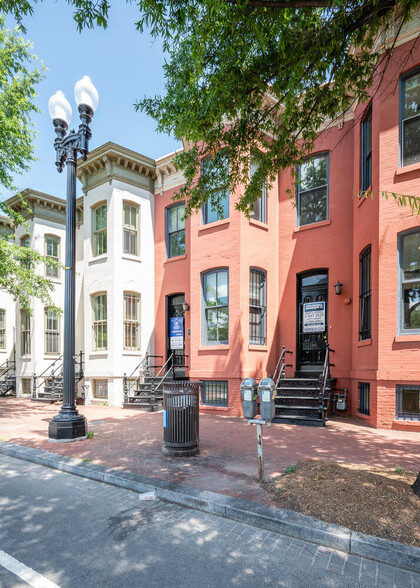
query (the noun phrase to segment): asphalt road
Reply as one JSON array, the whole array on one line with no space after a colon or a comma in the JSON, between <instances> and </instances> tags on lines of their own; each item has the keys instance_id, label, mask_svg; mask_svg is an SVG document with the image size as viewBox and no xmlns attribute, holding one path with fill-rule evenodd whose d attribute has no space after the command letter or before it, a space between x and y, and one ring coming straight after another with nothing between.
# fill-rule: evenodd
<instances>
[{"instance_id":1,"label":"asphalt road","mask_svg":"<svg viewBox=\"0 0 420 588\"><path fill-rule=\"evenodd\" d=\"M351 562L346 555L215 516L158 501L141 501L138 494L8 457L0 454L0 588L16 588L30 585L36 588L133 587L247 587L275 586L323 588L396 585L394 574L392 584L379 584L377 566L370 579L361 573L363 565L355 559ZM413 587L414 578L407 576L407 586Z\"/></svg>"}]
</instances>

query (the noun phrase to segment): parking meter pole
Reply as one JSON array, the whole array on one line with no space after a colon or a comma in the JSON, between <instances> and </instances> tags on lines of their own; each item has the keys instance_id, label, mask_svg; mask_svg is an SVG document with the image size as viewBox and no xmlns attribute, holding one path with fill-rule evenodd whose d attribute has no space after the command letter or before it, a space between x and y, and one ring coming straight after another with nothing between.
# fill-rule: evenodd
<instances>
[{"instance_id":1,"label":"parking meter pole","mask_svg":"<svg viewBox=\"0 0 420 588\"><path fill-rule=\"evenodd\" d=\"M264 477L264 470L263 449L262 424L257 424L257 437L258 459L258 482L262 484Z\"/></svg>"}]
</instances>

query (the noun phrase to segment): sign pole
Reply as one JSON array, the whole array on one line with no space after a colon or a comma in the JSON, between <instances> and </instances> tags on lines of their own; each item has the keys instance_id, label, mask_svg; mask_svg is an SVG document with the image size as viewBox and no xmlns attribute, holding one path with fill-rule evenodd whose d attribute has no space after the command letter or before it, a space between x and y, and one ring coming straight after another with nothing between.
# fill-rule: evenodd
<instances>
[{"instance_id":1,"label":"sign pole","mask_svg":"<svg viewBox=\"0 0 420 588\"><path fill-rule=\"evenodd\" d=\"M264 471L263 448L262 425L257 423L257 439L258 461L258 482L262 484L264 477Z\"/></svg>"}]
</instances>

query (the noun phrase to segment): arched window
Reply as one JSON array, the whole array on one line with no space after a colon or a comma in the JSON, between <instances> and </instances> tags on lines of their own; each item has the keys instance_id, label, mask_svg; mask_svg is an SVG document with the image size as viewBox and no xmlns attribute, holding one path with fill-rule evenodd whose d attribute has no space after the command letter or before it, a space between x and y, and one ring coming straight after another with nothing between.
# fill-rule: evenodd
<instances>
[{"instance_id":1,"label":"arched window","mask_svg":"<svg viewBox=\"0 0 420 588\"><path fill-rule=\"evenodd\" d=\"M371 186L372 182L372 105L370 104L365 114L361 124L361 190L364 194Z\"/></svg>"}]
</instances>

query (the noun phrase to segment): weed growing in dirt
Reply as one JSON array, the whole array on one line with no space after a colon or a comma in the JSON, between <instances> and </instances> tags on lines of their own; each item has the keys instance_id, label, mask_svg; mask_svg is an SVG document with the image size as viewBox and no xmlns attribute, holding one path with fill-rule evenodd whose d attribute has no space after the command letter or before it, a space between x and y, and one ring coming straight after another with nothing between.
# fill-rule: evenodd
<instances>
[{"instance_id":1,"label":"weed growing in dirt","mask_svg":"<svg viewBox=\"0 0 420 588\"><path fill-rule=\"evenodd\" d=\"M290 465L285 468L285 472L286 474L290 474L296 471L296 467L294 465Z\"/></svg>"},{"instance_id":2,"label":"weed growing in dirt","mask_svg":"<svg viewBox=\"0 0 420 588\"><path fill-rule=\"evenodd\" d=\"M88 440L89 439L93 438L94 434L94 431L88 431L86 437L87 435Z\"/></svg>"},{"instance_id":3,"label":"weed growing in dirt","mask_svg":"<svg viewBox=\"0 0 420 588\"><path fill-rule=\"evenodd\" d=\"M84 462L88 462L92 461L88 458L83 458L82 462L83 461Z\"/></svg>"},{"instance_id":4,"label":"weed growing in dirt","mask_svg":"<svg viewBox=\"0 0 420 588\"><path fill-rule=\"evenodd\" d=\"M406 472L402 466L397 465L395 468L395 472L402 475L406 474Z\"/></svg>"}]
</instances>

